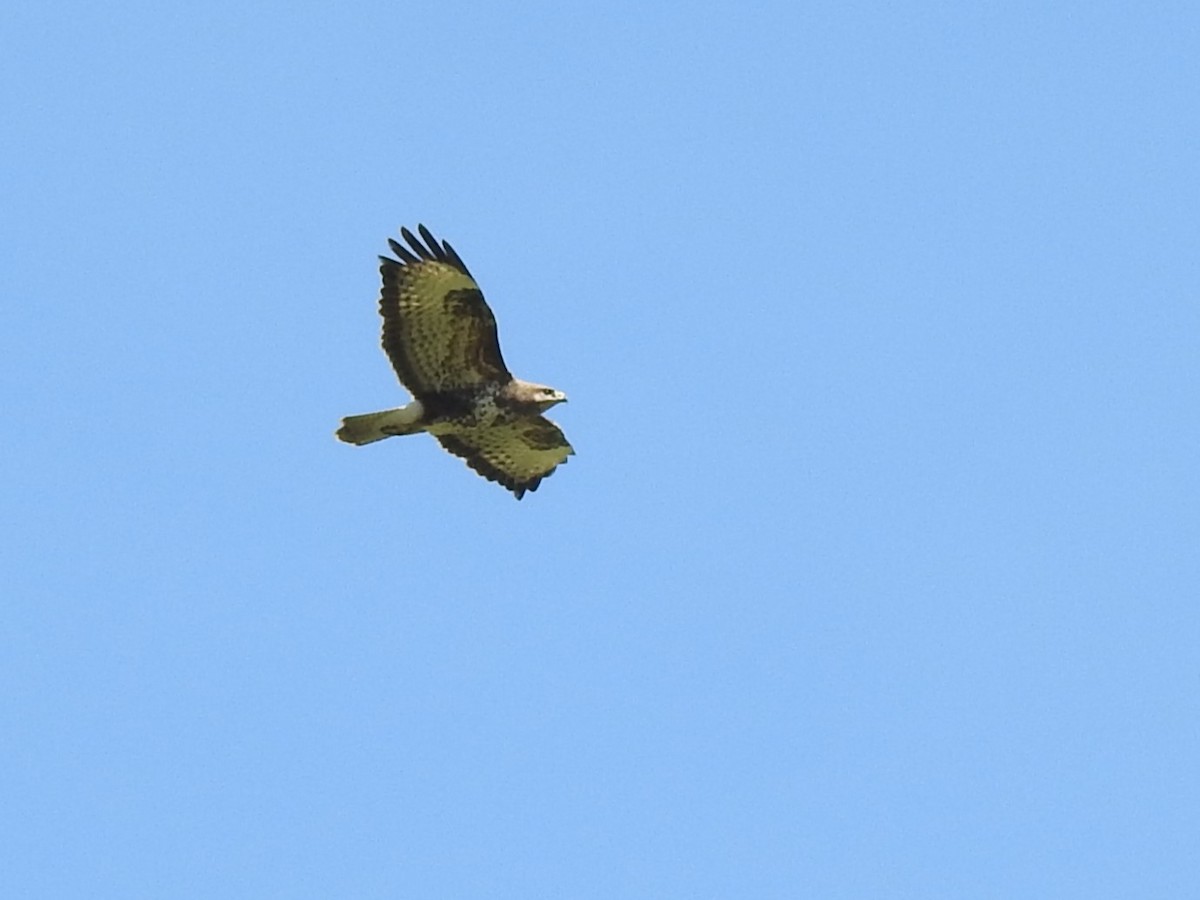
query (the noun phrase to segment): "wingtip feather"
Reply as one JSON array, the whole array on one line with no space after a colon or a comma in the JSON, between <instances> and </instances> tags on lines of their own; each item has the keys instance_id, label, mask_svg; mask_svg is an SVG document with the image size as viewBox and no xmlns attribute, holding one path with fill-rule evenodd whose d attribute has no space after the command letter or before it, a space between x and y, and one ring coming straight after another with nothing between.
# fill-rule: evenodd
<instances>
[{"instance_id":1,"label":"wingtip feather","mask_svg":"<svg viewBox=\"0 0 1200 900\"><path fill-rule=\"evenodd\" d=\"M412 249L422 259L434 262L435 258L431 250L427 247L410 231L405 227L401 227L401 236L406 240ZM418 226L419 230L422 226Z\"/></svg>"},{"instance_id":2,"label":"wingtip feather","mask_svg":"<svg viewBox=\"0 0 1200 900\"><path fill-rule=\"evenodd\" d=\"M418 224L418 232L424 240L426 245L433 253L435 258L441 261L445 261L446 254L439 242L433 235L427 227L422 224Z\"/></svg>"}]
</instances>

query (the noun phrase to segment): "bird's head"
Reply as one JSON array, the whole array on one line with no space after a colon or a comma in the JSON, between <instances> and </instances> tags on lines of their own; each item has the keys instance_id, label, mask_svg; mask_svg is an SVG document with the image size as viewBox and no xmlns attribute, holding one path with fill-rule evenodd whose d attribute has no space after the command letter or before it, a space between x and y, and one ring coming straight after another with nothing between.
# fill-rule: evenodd
<instances>
[{"instance_id":1,"label":"bird's head","mask_svg":"<svg viewBox=\"0 0 1200 900\"><path fill-rule=\"evenodd\" d=\"M522 406L535 408L540 412L544 412L554 406L567 401L566 393L548 386L526 382L514 382L509 389L511 401Z\"/></svg>"}]
</instances>

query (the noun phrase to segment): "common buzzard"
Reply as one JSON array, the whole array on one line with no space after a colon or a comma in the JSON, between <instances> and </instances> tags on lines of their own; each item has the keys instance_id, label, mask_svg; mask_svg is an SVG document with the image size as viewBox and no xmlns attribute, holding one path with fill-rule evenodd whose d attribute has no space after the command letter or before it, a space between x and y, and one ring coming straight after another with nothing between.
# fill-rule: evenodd
<instances>
[{"instance_id":1,"label":"common buzzard","mask_svg":"<svg viewBox=\"0 0 1200 900\"><path fill-rule=\"evenodd\" d=\"M418 226L420 240L404 227L400 232L409 247L388 239L396 259L381 257L382 290L379 309L383 319L382 346L403 385L413 394L413 401L401 408L343 418L337 438L359 446L394 436L426 432L435 436L442 446L484 477L505 487L519 499L534 489L574 452L560 429L541 414L568 397L554 388L517 379L509 372L501 356L495 318L462 260L447 241L440 242L422 225Z\"/></svg>"}]
</instances>

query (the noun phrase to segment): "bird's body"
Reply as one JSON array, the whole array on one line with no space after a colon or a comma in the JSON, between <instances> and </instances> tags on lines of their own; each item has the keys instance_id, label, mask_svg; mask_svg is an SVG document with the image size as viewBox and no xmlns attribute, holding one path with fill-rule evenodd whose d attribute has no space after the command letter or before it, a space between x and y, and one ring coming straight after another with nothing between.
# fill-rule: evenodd
<instances>
[{"instance_id":1,"label":"bird's body","mask_svg":"<svg viewBox=\"0 0 1200 900\"><path fill-rule=\"evenodd\" d=\"M518 499L536 487L574 452L559 428L541 414L567 397L559 390L512 377L500 354L495 319L475 282L455 251L445 242L439 243L423 225L418 227L423 242L406 229L400 230L409 247L388 241L397 258L381 257L382 290L379 308L384 321L382 345L402 383L411 391L415 399L405 407L345 418L336 436L346 442L361 445L394 436L424 432L434 435L446 450L463 458L474 471L512 491Z\"/></svg>"}]
</instances>

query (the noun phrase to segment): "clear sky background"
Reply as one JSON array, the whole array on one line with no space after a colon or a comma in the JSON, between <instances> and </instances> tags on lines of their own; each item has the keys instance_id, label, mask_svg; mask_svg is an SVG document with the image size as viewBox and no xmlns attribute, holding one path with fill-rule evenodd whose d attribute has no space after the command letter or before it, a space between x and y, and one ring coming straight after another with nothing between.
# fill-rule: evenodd
<instances>
[{"instance_id":1,"label":"clear sky background","mask_svg":"<svg viewBox=\"0 0 1200 900\"><path fill-rule=\"evenodd\" d=\"M0 146L0 448L0 892L9 897L1007 898L1200 897L1200 425L1200 12L1193 3L839 3L22 3L0 16L3 140ZM401 226L423 222L454 244L485 288L513 371L567 390L572 402L554 412L579 454L520 503L421 436L354 449L333 440L339 417L406 401L379 347L377 255Z\"/></svg>"}]
</instances>

